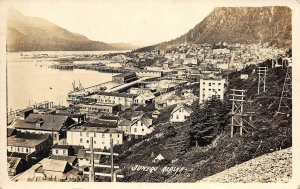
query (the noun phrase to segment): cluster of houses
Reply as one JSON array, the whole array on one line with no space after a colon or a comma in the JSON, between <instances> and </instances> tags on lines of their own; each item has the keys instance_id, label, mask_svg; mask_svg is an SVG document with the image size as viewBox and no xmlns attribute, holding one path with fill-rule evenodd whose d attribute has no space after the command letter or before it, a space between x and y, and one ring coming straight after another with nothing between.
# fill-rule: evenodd
<instances>
[{"instance_id":1,"label":"cluster of houses","mask_svg":"<svg viewBox=\"0 0 300 189\"><path fill-rule=\"evenodd\" d=\"M84 91L84 95L79 96L74 95L74 104L67 108L57 108L45 109L29 107L19 112L18 116L8 122L7 133L7 155L8 171L13 180L40 181L48 180L63 181L73 181L81 179L80 175L85 167L90 164L90 156L89 152L91 145L97 151L109 150L112 146L121 145L130 140L143 138L154 131L157 124L165 109L171 108L167 121L173 123L186 121L191 116L193 103L197 102L202 103L214 97L223 101L228 81L221 77L221 65L226 64L228 68L260 61L274 54L280 54L283 50L268 48L262 45L251 45L219 43L214 45L208 44L182 44L171 50L166 51L154 49L148 52L135 52L130 54L110 56L101 55L101 59L112 59L132 71L112 76L112 87L90 93L89 91ZM129 62L153 60L152 64L141 69L131 67ZM94 160L100 163L100 155L94 154ZM242 74L240 79L247 80L248 74ZM142 81L141 78L148 78ZM22 177L17 176L21 173Z\"/></svg>"}]
</instances>

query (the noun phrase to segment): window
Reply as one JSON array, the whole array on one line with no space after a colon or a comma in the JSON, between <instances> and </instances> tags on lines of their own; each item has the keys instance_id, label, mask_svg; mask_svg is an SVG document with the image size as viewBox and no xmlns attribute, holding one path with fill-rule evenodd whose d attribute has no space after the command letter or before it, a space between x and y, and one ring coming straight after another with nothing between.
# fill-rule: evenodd
<instances>
[{"instance_id":1,"label":"window","mask_svg":"<svg viewBox=\"0 0 300 189\"><path fill-rule=\"evenodd\" d=\"M142 129L142 132L144 132L144 129Z\"/></svg>"},{"instance_id":2,"label":"window","mask_svg":"<svg viewBox=\"0 0 300 189\"><path fill-rule=\"evenodd\" d=\"M94 144L96 144L96 140L94 140Z\"/></svg>"},{"instance_id":3,"label":"window","mask_svg":"<svg viewBox=\"0 0 300 189\"><path fill-rule=\"evenodd\" d=\"M82 136L82 132L80 132L80 136Z\"/></svg>"},{"instance_id":4,"label":"window","mask_svg":"<svg viewBox=\"0 0 300 189\"><path fill-rule=\"evenodd\" d=\"M89 137L89 133L87 131L86 133L86 137Z\"/></svg>"},{"instance_id":5,"label":"window","mask_svg":"<svg viewBox=\"0 0 300 189\"><path fill-rule=\"evenodd\" d=\"M182 112L182 109L180 107L179 112Z\"/></svg>"},{"instance_id":6,"label":"window","mask_svg":"<svg viewBox=\"0 0 300 189\"><path fill-rule=\"evenodd\" d=\"M58 150L55 150L55 153L58 154Z\"/></svg>"},{"instance_id":7,"label":"window","mask_svg":"<svg viewBox=\"0 0 300 189\"><path fill-rule=\"evenodd\" d=\"M86 143L89 143L89 140L87 140Z\"/></svg>"},{"instance_id":8,"label":"window","mask_svg":"<svg viewBox=\"0 0 300 189\"><path fill-rule=\"evenodd\" d=\"M23 152L23 150L25 149L21 148L21 152Z\"/></svg>"},{"instance_id":9,"label":"window","mask_svg":"<svg viewBox=\"0 0 300 189\"><path fill-rule=\"evenodd\" d=\"M221 84L222 83L218 83L219 87Z\"/></svg>"},{"instance_id":10,"label":"window","mask_svg":"<svg viewBox=\"0 0 300 189\"><path fill-rule=\"evenodd\" d=\"M205 88L202 89L205 90Z\"/></svg>"},{"instance_id":11,"label":"window","mask_svg":"<svg viewBox=\"0 0 300 189\"><path fill-rule=\"evenodd\" d=\"M20 148L19 150L19 146L17 149L17 152L19 152Z\"/></svg>"},{"instance_id":12,"label":"window","mask_svg":"<svg viewBox=\"0 0 300 189\"><path fill-rule=\"evenodd\" d=\"M179 115L178 116L177 114L176 119L179 119Z\"/></svg>"},{"instance_id":13,"label":"window","mask_svg":"<svg viewBox=\"0 0 300 189\"><path fill-rule=\"evenodd\" d=\"M185 115L184 118L185 119L188 117Z\"/></svg>"},{"instance_id":14,"label":"window","mask_svg":"<svg viewBox=\"0 0 300 189\"><path fill-rule=\"evenodd\" d=\"M211 89L208 90L211 91Z\"/></svg>"},{"instance_id":15,"label":"window","mask_svg":"<svg viewBox=\"0 0 300 189\"><path fill-rule=\"evenodd\" d=\"M103 132L102 134L102 138L105 138L105 134Z\"/></svg>"},{"instance_id":16,"label":"window","mask_svg":"<svg viewBox=\"0 0 300 189\"><path fill-rule=\"evenodd\" d=\"M218 91L221 91L221 89L218 89Z\"/></svg>"},{"instance_id":17,"label":"window","mask_svg":"<svg viewBox=\"0 0 300 189\"><path fill-rule=\"evenodd\" d=\"M29 148L26 148L26 152L27 154L29 150L27 149Z\"/></svg>"},{"instance_id":18,"label":"window","mask_svg":"<svg viewBox=\"0 0 300 189\"><path fill-rule=\"evenodd\" d=\"M214 85L215 85L215 83L211 83Z\"/></svg>"},{"instance_id":19,"label":"window","mask_svg":"<svg viewBox=\"0 0 300 189\"><path fill-rule=\"evenodd\" d=\"M83 141L82 137L81 139L80 137L80 143L84 142Z\"/></svg>"},{"instance_id":20,"label":"window","mask_svg":"<svg viewBox=\"0 0 300 189\"><path fill-rule=\"evenodd\" d=\"M104 141L102 141L102 144L104 144Z\"/></svg>"},{"instance_id":21,"label":"window","mask_svg":"<svg viewBox=\"0 0 300 189\"><path fill-rule=\"evenodd\" d=\"M66 154L66 150L63 150L63 154L65 155Z\"/></svg>"},{"instance_id":22,"label":"window","mask_svg":"<svg viewBox=\"0 0 300 189\"><path fill-rule=\"evenodd\" d=\"M211 83L209 83L209 86L211 86Z\"/></svg>"},{"instance_id":23,"label":"window","mask_svg":"<svg viewBox=\"0 0 300 189\"><path fill-rule=\"evenodd\" d=\"M11 151L13 151L13 147L11 147Z\"/></svg>"},{"instance_id":24,"label":"window","mask_svg":"<svg viewBox=\"0 0 300 189\"><path fill-rule=\"evenodd\" d=\"M203 85L205 85L205 82L203 82Z\"/></svg>"},{"instance_id":25,"label":"window","mask_svg":"<svg viewBox=\"0 0 300 189\"><path fill-rule=\"evenodd\" d=\"M96 137L96 133L94 133L94 137Z\"/></svg>"},{"instance_id":26,"label":"window","mask_svg":"<svg viewBox=\"0 0 300 189\"><path fill-rule=\"evenodd\" d=\"M118 133L117 137L119 138L120 137Z\"/></svg>"},{"instance_id":27,"label":"window","mask_svg":"<svg viewBox=\"0 0 300 189\"><path fill-rule=\"evenodd\" d=\"M218 98L220 98L220 95L218 95Z\"/></svg>"},{"instance_id":28,"label":"window","mask_svg":"<svg viewBox=\"0 0 300 189\"><path fill-rule=\"evenodd\" d=\"M137 128L134 128L134 132L137 132Z\"/></svg>"}]
</instances>

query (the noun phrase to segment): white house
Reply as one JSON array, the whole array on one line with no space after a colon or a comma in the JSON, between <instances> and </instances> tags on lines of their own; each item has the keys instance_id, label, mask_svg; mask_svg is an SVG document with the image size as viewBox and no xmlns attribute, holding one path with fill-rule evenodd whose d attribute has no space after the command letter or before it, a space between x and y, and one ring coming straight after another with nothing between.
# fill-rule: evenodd
<instances>
[{"instance_id":1,"label":"white house","mask_svg":"<svg viewBox=\"0 0 300 189\"><path fill-rule=\"evenodd\" d=\"M214 96L215 96L219 99L223 100L224 96L225 88L225 79L219 78L209 78L205 79L200 79L200 91L199 102L202 103L206 100L211 99L213 95Z\"/></svg>"},{"instance_id":2,"label":"white house","mask_svg":"<svg viewBox=\"0 0 300 189\"><path fill-rule=\"evenodd\" d=\"M142 105L146 105L150 104L154 101L155 97L152 92L145 92L147 93L142 93L137 96L134 100L134 103L137 104Z\"/></svg>"},{"instance_id":3,"label":"white house","mask_svg":"<svg viewBox=\"0 0 300 189\"><path fill-rule=\"evenodd\" d=\"M170 115L170 122L184 122L191 114L192 112L193 111L184 104L182 104L177 106L173 109L173 110Z\"/></svg>"},{"instance_id":4,"label":"white house","mask_svg":"<svg viewBox=\"0 0 300 189\"><path fill-rule=\"evenodd\" d=\"M172 106L170 105L178 104L182 102L182 98L178 96L175 94L172 95L167 98L167 106Z\"/></svg>"},{"instance_id":5,"label":"white house","mask_svg":"<svg viewBox=\"0 0 300 189\"><path fill-rule=\"evenodd\" d=\"M240 79L244 79L242 80L248 79L248 74L241 74L240 77Z\"/></svg>"},{"instance_id":6,"label":"white house","mask_svg":"<svg viewBox=\"0 0 300 189\"><path fill-rule=\"evenodd\" d=\"M152 119L147 118L144 116L138 119L135 119L131 125L130 129L131 135L132 135L137 138L141 136L143 136L149 134L153 131Z\"/></svg>"}]
</instances>

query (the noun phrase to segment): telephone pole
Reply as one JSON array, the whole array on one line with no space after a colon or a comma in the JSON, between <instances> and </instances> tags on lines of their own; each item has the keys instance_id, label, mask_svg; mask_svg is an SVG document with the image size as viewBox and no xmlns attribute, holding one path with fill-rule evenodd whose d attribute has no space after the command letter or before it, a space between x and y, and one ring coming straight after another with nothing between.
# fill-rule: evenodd
<instances>
[{"instance_id":1,"label":"telephone pole","mask_svg":"<svg viewBox=\"0 0 300 189\"><path fill-rule=\"evenodd\" d=\"M262 89L262 91L265 92L266 90L266 81L267 69L269 68L265 67L258 67L258 77L259 75L258 84L258 94L262 93L261 92L261 87Z\"/></svg>"}]
</instances>

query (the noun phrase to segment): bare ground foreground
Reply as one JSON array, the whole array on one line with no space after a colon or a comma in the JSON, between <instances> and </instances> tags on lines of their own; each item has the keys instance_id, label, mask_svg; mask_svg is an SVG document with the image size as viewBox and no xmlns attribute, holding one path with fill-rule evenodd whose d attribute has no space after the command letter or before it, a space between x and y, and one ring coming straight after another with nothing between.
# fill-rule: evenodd
<instances>
[{"instance_id":1,"label":"bare ground foreground","mask_svg":"<svg viewBox=\"0 0 300 189\"><path fill-rule=\"evenodd\" d=\"M292 152L291 148L282 150L267 154L261 156L243 163L230 168L226 170L198 181L199 182L220 182L224 183L235 182L240 182L244 183L253 182L260 182L264 183L271 182L281 182L285 183L289 181L292 177Z\"/></svg>"}]
</instances>

